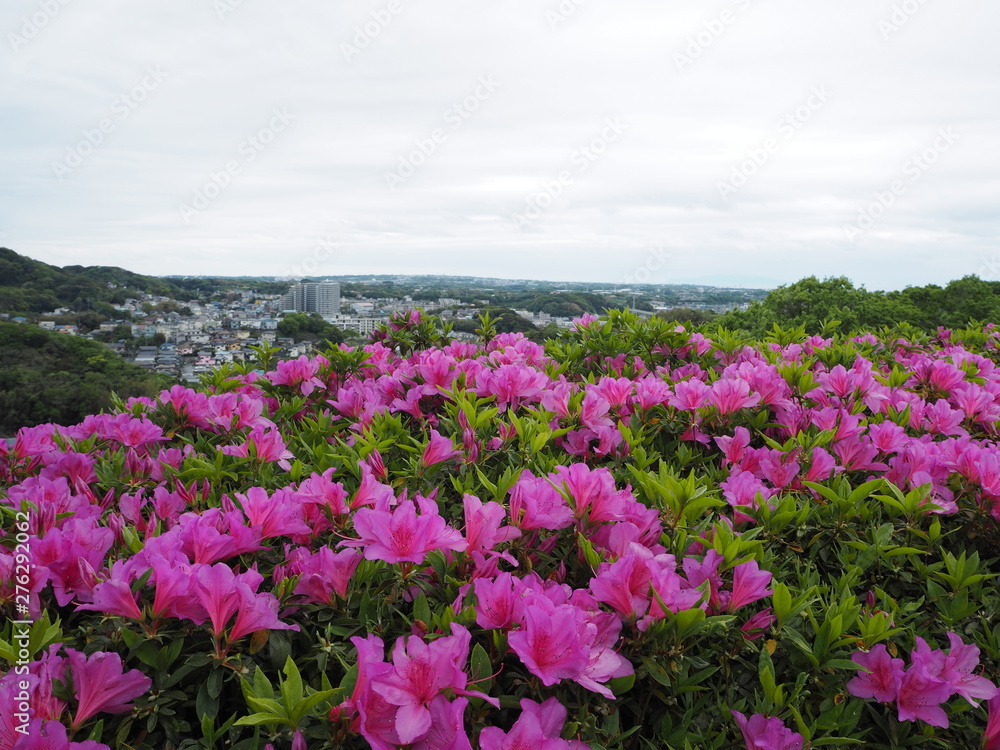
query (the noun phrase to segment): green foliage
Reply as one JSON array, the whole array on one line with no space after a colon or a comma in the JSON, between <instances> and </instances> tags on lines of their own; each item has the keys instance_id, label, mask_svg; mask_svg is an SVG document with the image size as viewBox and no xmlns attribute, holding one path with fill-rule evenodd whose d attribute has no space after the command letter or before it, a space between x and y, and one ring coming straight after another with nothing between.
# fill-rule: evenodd
<instances>
[{"instance_id":1,"label":"green foliage","mask_svg":"<svg viewBox=\"0 0 1000 750\"><path fill-rule=\"evenodd\" d=\"M30 325L0 322L0 434L14 434L20 427L49 422L72 424L79 422L88 414L97 413L112 407L112 393L124 398L134 396L152 396L171 384L171 379L161 375L152 374L123 360L116 354L100 344L75 337L52 332Z\"/></svg>"},{"instance_id":2,"label":"green foliage","mask_svg":"<svg viewBox=\"0 0 1000 750\"><path fill-rule=\"evenodd\" d=\"M79 311L93 310L107 317L108 303L120 303L141 291L164 296L181 296L181 289L169 282L158 278L140 275L115 267L85 267L76 265L60 268L22 256L7 248L0 248L0 312L21 313L36 313L50 311L63 306Z\"/></svg>"},{"instance_id":3,"label":"green foliage","mask_svg":"<svg viewBox=\"0 0 1000 750\"><path fill-rule=\"evenodd\" d=\"M334 345L341 344L345 340L344 332L336 326L325 321L319 313L289 313L282 318L278 325L278 333L283 337L291 338L296 341L326 341Z\"/></svg>"},{"instance_id":4,"label":"green foliage","mask_svg":"<svg viewBox=\"0 0 1000 750\"><path fill-rule=\"evenodd\" d=\"M898 292L873 292L857 287L845 277L828 278L821 281L814 277L808 277L797 282L771 291L762 302L753 302L747 310L727 312L715 322L727 328L744 330L753 337L763 337L775 326L803 326L809 335L823 333L829 321L839 321L840 331L870 330L909 324L924 332L935 331L938 327L957 328L966 326L975 321L994 321L1000 318L1000 282L984 281L972 275L951 282L944 288L934 285L907 288Z\"/></svg>"},{"instance_id":5,"label":"green foliage","mask_svg":"<svg viewBox=\"0 0 1000 750\"><path fill-rule=\"evenodd\" d=\"M711 309L696 309L688 307L679 307L658 312L656 316L670 322L696 325L700 325L714 321L720 316Z\"/></svg>"}]
</instances>

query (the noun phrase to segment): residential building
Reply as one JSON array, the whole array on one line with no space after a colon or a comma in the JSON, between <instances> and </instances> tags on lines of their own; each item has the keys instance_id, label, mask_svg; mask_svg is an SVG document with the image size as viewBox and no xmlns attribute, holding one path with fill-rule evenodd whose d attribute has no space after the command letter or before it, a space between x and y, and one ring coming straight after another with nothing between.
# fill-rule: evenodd
<instances>
[{"instance_id":1,"label":"residential building","mask_svg":"<svg viewBox=\"0 0 1000 750\"><path fill-rule=\"evenodd\" d=\"M340 308L340 283L331 281L307 282L295 284L284 296L281 303L282 310L286 312L302 312L309 313L316 312L323 316L338 315Z\"/></svg>"}]
</instances>

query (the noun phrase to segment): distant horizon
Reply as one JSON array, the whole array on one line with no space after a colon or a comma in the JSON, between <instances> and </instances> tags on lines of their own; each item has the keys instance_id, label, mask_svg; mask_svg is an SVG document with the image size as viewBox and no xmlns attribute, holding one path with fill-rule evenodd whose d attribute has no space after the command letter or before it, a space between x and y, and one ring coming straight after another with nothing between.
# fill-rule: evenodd
<instances>
[{"instance_id":1,"label":"distant horizon","mask_svg":"<svg viewBox=\"0 0 1000 750\"><path fill-rule=\"evenodd\" d=\"M863 288L870 292L902 291L906 287L934 285L942 287L965 276L929 282L925 284L911 284L894 289L884 289L870 288L844 274L833 274L829 275L807 274L793 281L767 286L753 286L746 284L702 281L668 280L656 282L645 282L617 283L606 280L577 280L562 278L555 279L499 276L475 274L450 274L446 273L381 271L368 273L339 274L335 273L314 274L291 278L267 274L172 273L167 274L149 273L130 267L96 263L83 264L74 262L60 264L27 255L13 248L0 246L31 259L59 267L74 266L119 268L137 274L166 279L175 278L257 279L271 283L294 283L304 280L345 280L357 283L369 278L382 278L389 279L403 277L415 279L428 278L493 281L516 283L573 284L582 284L613 289L620 292L622 288L691 287L702 287L720 289L740 289L750 291L771 291L781 286L787 286L812 276L820 280L832 278L847 278L856 288ZM992 282L997 279L985 279Z\"/></svg>"}]
</instances>

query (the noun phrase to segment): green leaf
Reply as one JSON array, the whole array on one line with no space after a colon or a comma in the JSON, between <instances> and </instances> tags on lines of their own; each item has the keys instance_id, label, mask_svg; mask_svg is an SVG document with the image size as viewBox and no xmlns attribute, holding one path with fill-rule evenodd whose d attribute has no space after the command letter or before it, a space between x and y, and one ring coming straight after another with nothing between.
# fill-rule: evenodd
<instances>
[{"instance_id":1,"label":"green leaf","mask_svg":"<svg viewBox=\"0 0 1000 750\"><path fill-rule=\"evenodd\" d=\"M339 688L325 691L318 691L307 697L298 704L291 715L292 725L297 727L301 721L309 712L315 706L325 701L331 700L335 703L339 703L343 697L347 696L347 691Z\"/></svg>"},{"instance_id":2,"label":"green leaf","mask_svg":"<svg viewBox=\"0 0 1000 750\"><path fill-rule=\"evenodd\" d=\"M285 681L281 683L281 692L286 707L287 715L291 716L293 709L302 701L303 695L303 684L299 670L290 656L286 660L283 671L286 677Z\"/></svg>"},{"instance_id":3,"label":"green leaf","mask_svg":"<svg viewBox=\"0 0 1000 750\"><path fill-rule=\"evenodd\" d=\"M828 745L841 745L845 744L852 745L862 745L866 743L862 740L843 737L822 737L824 738L814 739L811 742L811 747L816 747Z\"/></svg>"},{"instance_id":4,"label":"green leaf","mask_svg":"<svg viewBox=\"0 0 1000 750\"><path fill-rule=\"evenodd\" d=\"M854 671L858 671L863 670L861 666L853 661L848 659L832 659L825 661L823 666L826 668L851 670Z\"/></svg>"},{"instance_id":5,"label":"green leaf","mask_svg":"<svg viewBox=\"0 0 1000 750\"><path fill-rule=\"evenodd\" d=\"M617 698L631 690L635 683L635 672L622 677L610 679L607 683L608 687Z\"/></svg>"},{"instance_id":6,"label":"green leaf","mask_svg":"<svg viewBox=\"0 0 1000 750\"><path fill-rule=\"evenodd\" d=\"M471 654L470 663L471 683L474 689L488 694L492 686L493 681L492 678L493 669L492 664L486 651L478 642L474 647Z\"/></svg>"},{"instance_id":7,"label":"green leaf","mask_svg":"<svg viewBox=\"0 0 1000 750\"><path fill-rule=\"evenodd\" d=\"M250 697L246 699L249 706L256 711L261 712L268 712L283 720L287 720L288 716L284 706L279 703L274 699Z\"/></svg>"},{"instance_id":8,"label":"green leaf","mask_svg":"<svg viewBox=\"0 0 1000 750\"><path fill-rule=\"evenodd\" d=\"M249 694L255 697L260 697L273 698L274 694L272 686L261 668L258 667L254 673L252 690ZM247 690L244 688L244 695L247 696ZM244 684L247 684L244 679Z\"/></svg>"},{"instance_id":9,"label":"green leaf","mask_svg":"<svg viewBox=\"0 0 1000 750\"><path fill-rule=\"evenodd\" d=\"M239 719L234 724L238 726L257 726L267 724L278 724L287 723L285 719L278 717L270 713L259 712Z\"/></svg>"},{"instance_id":10,"label":"green leaf","mask_svg":"<svg viewBox=\"0 0 1000 750\"><path fill-rule=\"evenodd\" d=\"M429 628L432 622L432 615L426 595L422 593L414 600L413 612L414 620L422 622Z\"/></svg>"}]
</instances>

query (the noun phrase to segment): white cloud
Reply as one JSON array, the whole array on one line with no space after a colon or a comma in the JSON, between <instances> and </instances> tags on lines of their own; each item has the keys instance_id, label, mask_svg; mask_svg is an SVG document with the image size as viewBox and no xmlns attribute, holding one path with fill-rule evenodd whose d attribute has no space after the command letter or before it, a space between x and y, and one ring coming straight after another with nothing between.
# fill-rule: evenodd
<instances>
[{"instance_id":1,"label":"white cloud","mask_svg":"<svg viewBox=\"0 0 1000 750\"><path fill-rule=\"evenodd\" d=\"M888 0L852 0L819 6L786 0L580 3L552 28L559 1L515 0L493 3L356 0L348 7L311 0L286 5L232 0L222 18L213 0L131 5L117 0L65 1L33 38L15 45L42 6L40 0L7 0L0 19L0 114L4 123L0 185L0 243L47 262L114 264L149 273L235 273L283 275L328 236L341 248L326 261L322 273L417 272L602 280L628 276L650 247L670 248L672 261L651 273L651 282L748 278L790 282L806 275L846 275L873 289L942 282L977 271L996 251L1000 129L996 77L1000 53L992 38L1000 9L967 0L922 3L887 40L879 26L894 13ZM852 244L843 231L947 126L962 136ZM567 169L572 179L530 227L522 231L509 218ZM716 185L770 137L779 145L737 191L724 200ZM440 127L446 136L395 191L384 176ZM240 169L203 211L186 221L179 209L235 159ZM53 168L107 117L115 126L72 172L60 181ZM621 136L581 170L573 155L597 136L609 116L628 125ZM269 123L275 108L286 108L294 120L251 158L240 147ZM149 65L168 74L123 119L113 104L140 84ZM500 86L455 127L445 118L473 93L483 75ZM824 85L833 95L787 136L781 125ZM359 28L369 43L348 61L341 45L355 43ZM675 53L698 55L678 70Z\"/></svg>"}]
</instances>

